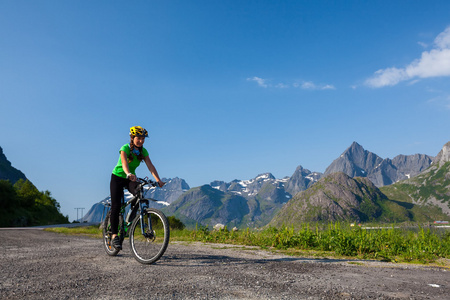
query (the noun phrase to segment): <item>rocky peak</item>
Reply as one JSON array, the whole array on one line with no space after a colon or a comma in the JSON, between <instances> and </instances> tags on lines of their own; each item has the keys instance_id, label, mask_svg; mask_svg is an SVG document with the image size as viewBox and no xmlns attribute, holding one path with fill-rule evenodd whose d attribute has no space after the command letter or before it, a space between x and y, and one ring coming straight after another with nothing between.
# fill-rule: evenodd
<instances>
[{"instance_id":1,"label":"rocky peak","mask_svg":"<svg viewBox=\"0 0 450 300\"><path fill-rule=\"evenodd\" d=\"M189 190L190 188L190 187L185 180L177 177L173 178L167 178L169 179L164 178L162 179L170 189L177 190Z\"/></svg>"},{"instance_id":2,"label":"rocky peak","mask_svg":"<svg viewBox=\"0 0 450 300\"><path fill-rule=\"evenodd\" d=\"M361 145L354 141L351 145L344 153L344 155L363 155L365 152L366 151Z\"/></svg>"},{"instance_id":3,"label":"rocky peak","mask_svg":"<svg viewBox=\"0 0 450 300\"><path fill-rule=\"evenodd\" d=\"M337 172L343 172L351 177L367 177L378 187L389 185L395 182L413 177L422 172L429 167L432 161L433 157L424 154L406 155L398 155L392 160L388 158L383 159L374 153L366 150L354 141L351 146L342 153L339 158L335 159L325 172L325 176Z\"/></svg>"},{"instance_id":4,"label":"rocky peak","mask_svg":"<svg viewBox=\"0 0 450 300\"><path fill-rule=\"evenodd\" d=\"M342 153L339 158L335 159L332 163L326 170L324 174L327 175L337 172L343 172L352 177L359 176L367 176L368 171L374 168L384 160L375 154L364 149L362 146L355 142L353 142L351 146Z\"/></svg>"},{"instance_id":5,"label":"rocky peak","mask_svg":"<svg viewBox=\"0 0 450 300\"><path fill-rule=\"evenodd\" d=\"M443 147L441 151L438 154L433 161L433 164L437 164L440 165L450 161L450 142L447 142Z\"/></svg>"},{"instance_id":6,"label":"rocky peak","mask_svg":"<svg viewBox=\"0 0 450 300\"><path fill-rule=\"evenodd\" d=\"M167 183L161 188L149 188L146 193L146 196L152 198L169 203L169 204L175 201L182 194L190 189L189 185L187 184L185 180L177 177L173 178L164 178L161 180Z\"/></svg>"},{"instance_id":7,"label":"rocky peak","mask_svg":"<svg viewBox=\"0 0 450 300\"><path fill-rule=\"evenodd\" d=\"M285 187L286 191L292 195L294 195L301 191L305 190L309 187L314 183L320 179L323 174L316 172L311 172L310 170L306 169L301 166L298 166L295 171L293 175L288 180Z\"/></svg>"}]
</instances>

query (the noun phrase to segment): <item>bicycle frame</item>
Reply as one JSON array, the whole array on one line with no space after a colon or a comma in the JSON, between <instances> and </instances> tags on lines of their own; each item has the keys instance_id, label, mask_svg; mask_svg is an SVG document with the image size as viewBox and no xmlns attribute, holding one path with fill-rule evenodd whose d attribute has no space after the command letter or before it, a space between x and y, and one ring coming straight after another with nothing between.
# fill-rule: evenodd
<instances>
[{"instance_id":1,"label":"bicycle frame","mask_svg":"<svg viewBox=\"0 0 450 300\"><path fill-rule=\"evenodd\" d=\"M132 198L125 202L125 198L123 196L121 203L120 214L125 217L126 206L130 206L130 210L129 210L128 214L132 214L132 209L136 210L136 214L139 210L139 216L141 219L141 233L147 237L145 232L147 231L144 227L145 222L143 222L144 215L143 213L148 206L149 200L154 202L158 202L158 200L150 198L143 198L144 192L144 185L156 186L156 183L145 179L139 178L137 179L141 182L137 189L137 193ZM131 220L124 220L123 225L125 235L127 234L128 228L132 223L134 218ZM112 203L108 202L103 202L104 208L110 208ZM108 210L104 210L102 214L102 223L105 217ZM152 229L150 219L148 223L149 227L150 233ZM133 209L131 206L132 202L136 202Z\"/></svg>"}]
</instances>

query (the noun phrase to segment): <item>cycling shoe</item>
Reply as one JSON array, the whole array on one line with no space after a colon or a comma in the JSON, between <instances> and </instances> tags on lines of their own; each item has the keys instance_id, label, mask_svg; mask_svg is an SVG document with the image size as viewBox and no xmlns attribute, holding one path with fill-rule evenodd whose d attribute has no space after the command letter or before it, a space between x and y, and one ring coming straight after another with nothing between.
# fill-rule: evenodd
<instances>
[{"instance_id":1,"label":"cycling shoe","mask_svg":"<svg viewBox=\"0 0 450 300\"><path fill-rule=\"evenodd\" d=\"M122 250L122 244L120 239L119 236L116 236L112 241L112 246L117 250Z\"/></svg>"}]
</instances>

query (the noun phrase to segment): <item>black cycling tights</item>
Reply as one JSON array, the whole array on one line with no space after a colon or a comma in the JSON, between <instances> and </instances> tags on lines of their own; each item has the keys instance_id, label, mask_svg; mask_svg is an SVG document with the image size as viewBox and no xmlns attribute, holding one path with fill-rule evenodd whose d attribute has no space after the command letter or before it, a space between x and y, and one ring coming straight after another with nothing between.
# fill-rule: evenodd
<instances>
[{"instance_id":1,"label":"black cycling tights","mask_svg":"<svg viewBox=\"0 0 450 300\"><path fill-rule=\"evenodd\" d=\"M119 215L121 207L121 200L124 195L124 188L127 188L134 196L136 193L136 188L138 183L129 180L125 178L122 178L112 174L110 183L111 203L111 215L110 219L111 225L111 230L112 234L118 234L119 219Z\"/></svg>"}]
</instances>

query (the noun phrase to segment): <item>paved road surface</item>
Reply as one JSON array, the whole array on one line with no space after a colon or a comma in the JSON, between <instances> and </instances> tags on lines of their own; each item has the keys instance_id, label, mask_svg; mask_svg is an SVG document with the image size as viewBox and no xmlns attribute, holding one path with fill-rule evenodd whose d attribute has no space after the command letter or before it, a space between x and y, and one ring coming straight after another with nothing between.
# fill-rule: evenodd
<instances>
[{"instance_id":1,"label":"paved road surface","mask_svg":"<svg viewBox=\"0 0 450 300\"><path fill-rule=\"evenodd\" d=\"M120 255L116 257L110 257L105 254L99 239L76 236L68 236L34 229L20 230L0 230L0 299L259 299L450 299L450 270L442 268L432 268L374 262L336 260L319 260L275 255L259 250L242 250L242 247L196 244L171 244L163 258L154 265L140 265L131 255L127 240Z\"/></svg>"}]
</instances>

